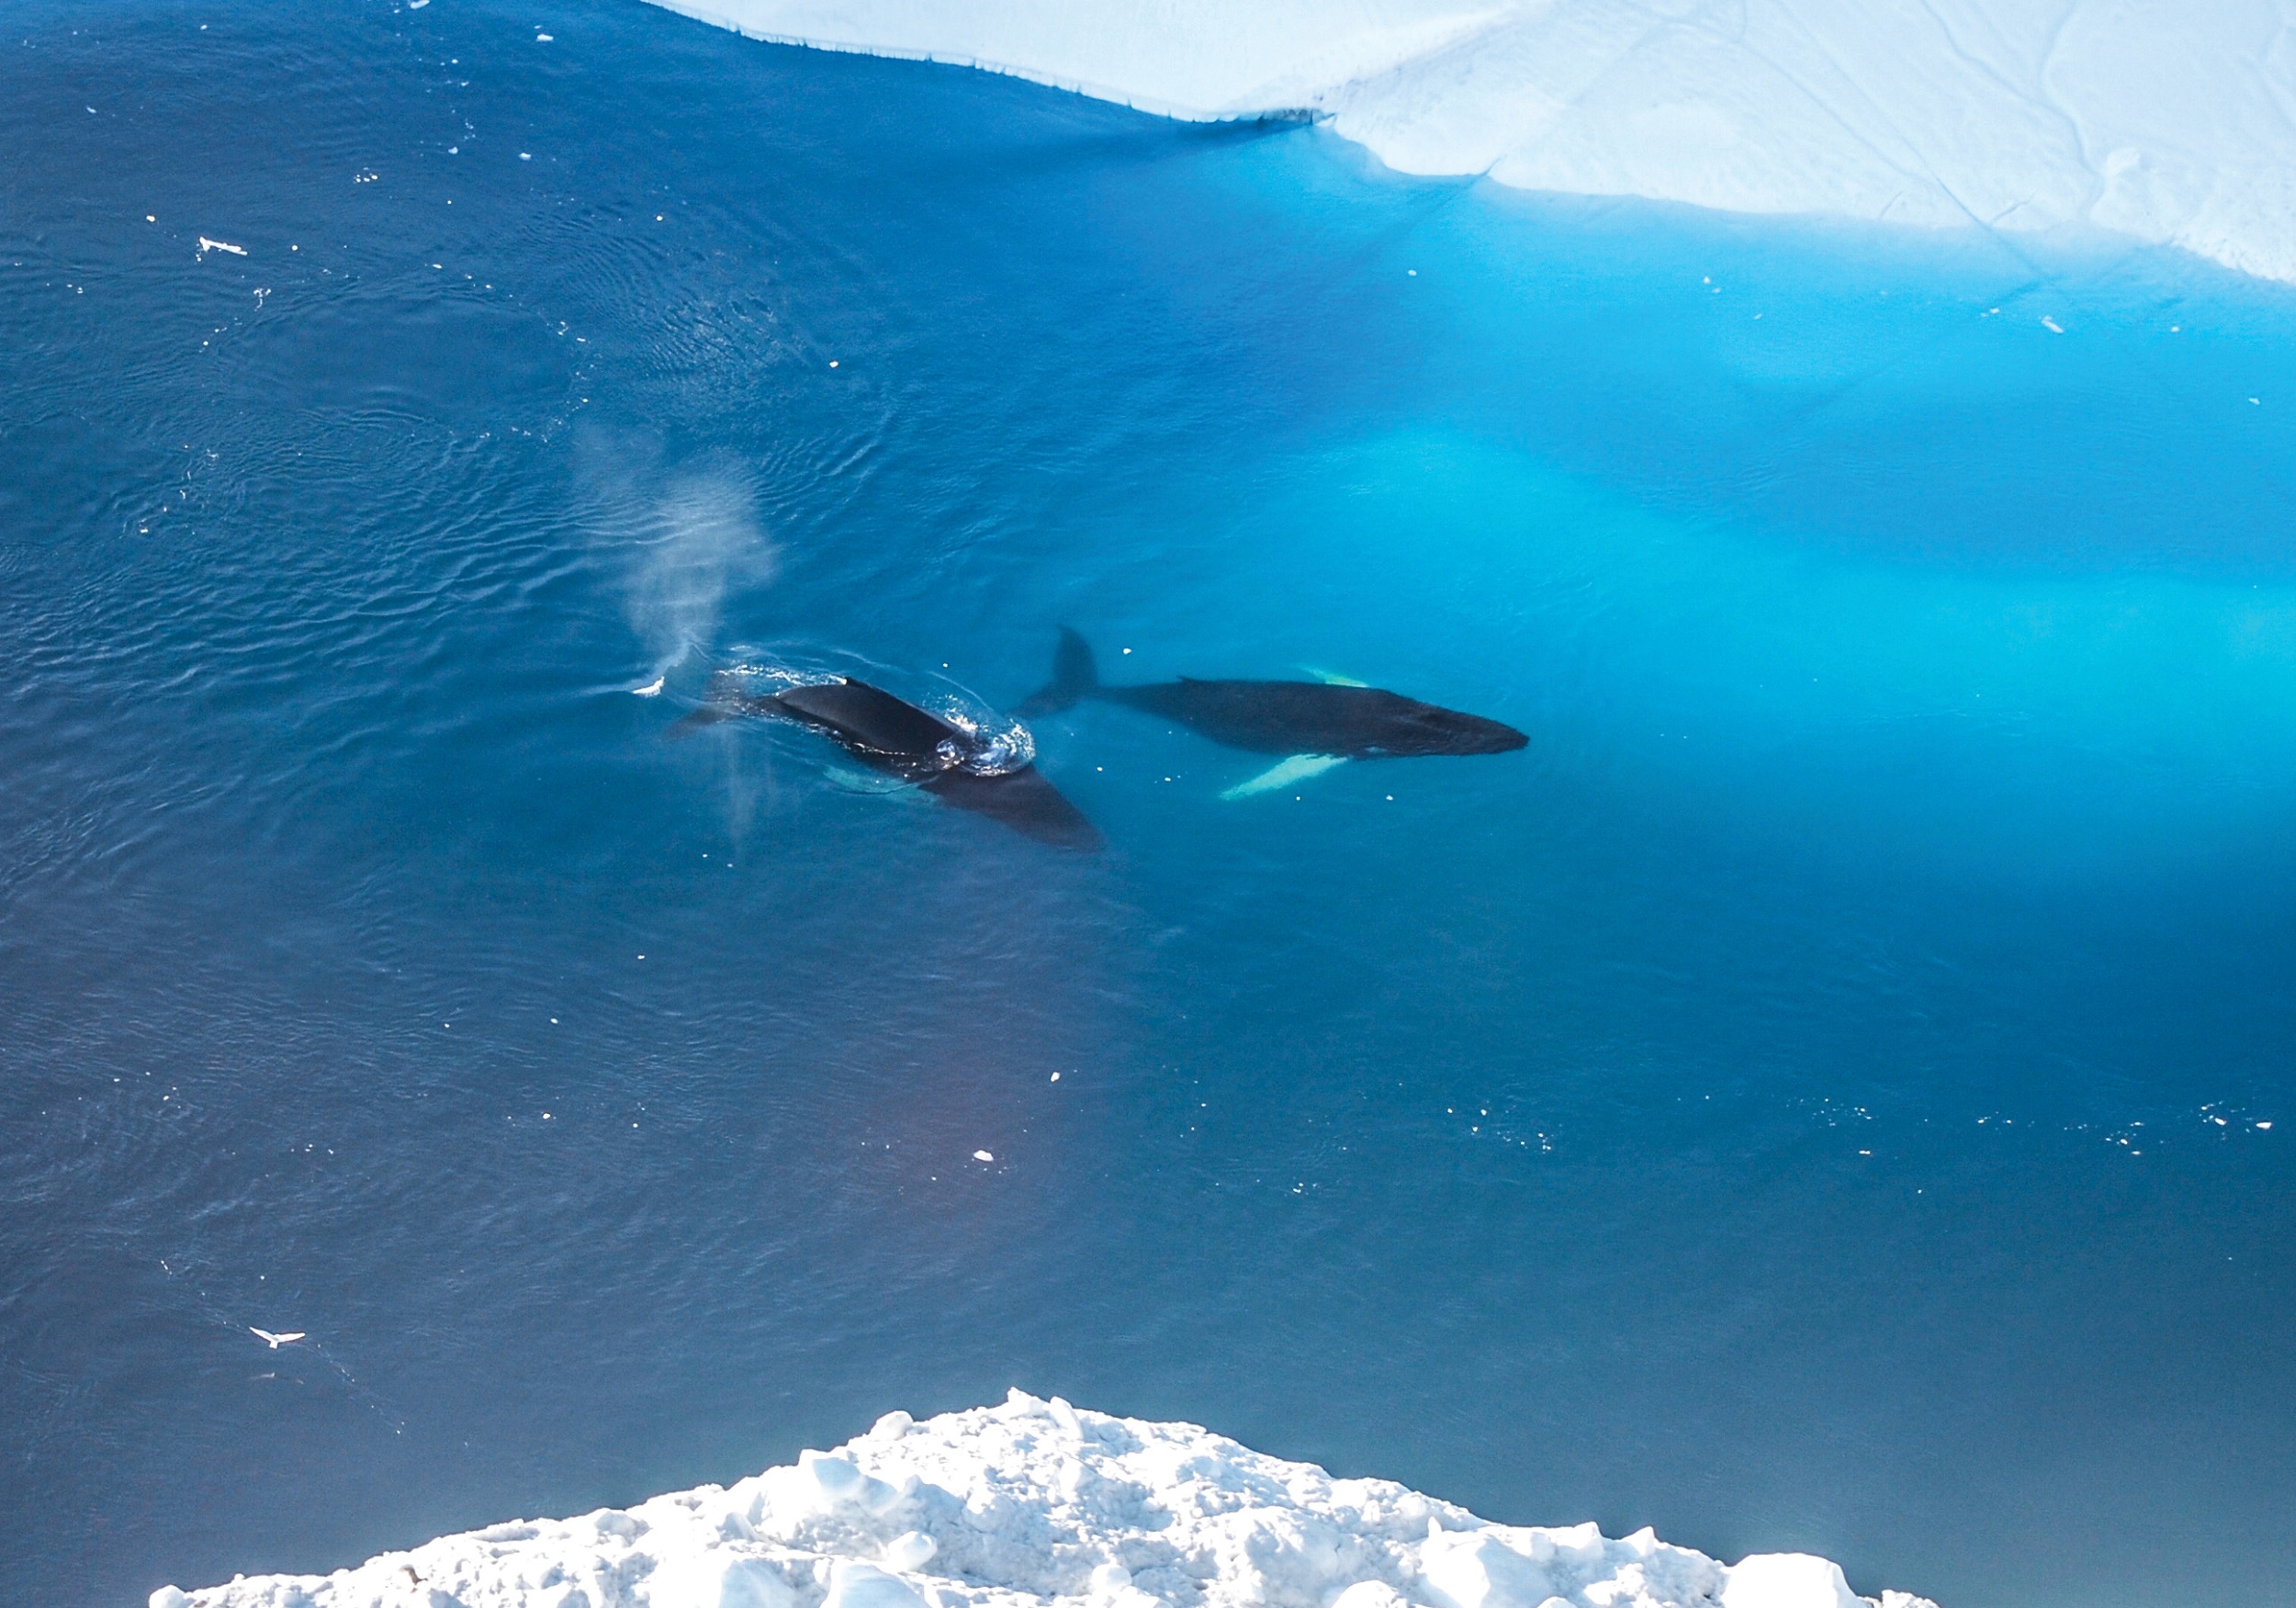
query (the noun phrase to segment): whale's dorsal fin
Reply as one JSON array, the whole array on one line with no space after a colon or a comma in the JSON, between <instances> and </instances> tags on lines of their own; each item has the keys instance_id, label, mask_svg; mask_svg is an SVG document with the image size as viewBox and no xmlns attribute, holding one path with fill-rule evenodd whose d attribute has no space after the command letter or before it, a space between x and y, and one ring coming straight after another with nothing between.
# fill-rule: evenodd
<instances>
[{"instance_id":1,"label":"whale's dorsal fin","mask_svg":"<svg viewBox=\"0 0 2296 1608\"><path fill-rule=\"evenodd\" d=\"M1264 772L1222 792L1219 796L1223 801L1232 802L1280 789L1322 774L1345 762L1345 757L1322 754L1300 754L1289 757Z\"/></svg>"},{"instance_id":2,"label":"whale's dorsal fin","mask_svg":"<svg viewBox=\"0 0 2296 1608\"><path fill-rule=\"evenodd\" d=\"M1328 670L1304 665L1300 668L1318 681L1327 685L1361 689L1368 689L1369 683Z\"/></svg>"}]
</instances>

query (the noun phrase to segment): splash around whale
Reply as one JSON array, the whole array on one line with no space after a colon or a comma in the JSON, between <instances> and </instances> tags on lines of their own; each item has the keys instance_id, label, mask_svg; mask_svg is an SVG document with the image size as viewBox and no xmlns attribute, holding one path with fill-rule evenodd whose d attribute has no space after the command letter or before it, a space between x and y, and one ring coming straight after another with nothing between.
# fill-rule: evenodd
<instances>
[{"instance_id":1,"label":"splash around whale","mask_svg":"<svg viewBox=\"0 0 2296 1608\"><path fill-rule=\"evenodd\" d=\"M714 675L703 703L671 727L672 736L743 715L788 720L827 737L868 768L958 808L987 816L1030 838L1063 848L1094 851L1104 845L1097 828L1023 756L1017 759L999 745L865 681L845 676L796 683L771 694L751 693L737 672L720 671Z\"/></svg>"},{"instance_id":2,"label":"splash around whale","mask_svg":"<svg viewBox=\"0 0 2296 1608\"><path fill-rule=\"evenodd\" d=\"M1077 632L1063 628L1050 681L1016 711L1026 717L1058 713L1086 700L1117 703L1168 719L1223 746L1250 752L1328 760L1489 755L1522 749L1529 740L1524 733L1499 722L1353 682L1266 680L1200 680L1184 677L1169 682L1113 686L1101 681L1091 647Z\"/></svg>"}]
</instances>

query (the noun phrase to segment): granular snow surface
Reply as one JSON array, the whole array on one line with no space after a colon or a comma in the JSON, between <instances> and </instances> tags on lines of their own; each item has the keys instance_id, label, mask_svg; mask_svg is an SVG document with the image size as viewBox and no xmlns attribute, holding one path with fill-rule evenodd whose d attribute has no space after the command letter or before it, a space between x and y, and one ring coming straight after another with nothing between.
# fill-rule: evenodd
<instances>
[{"instance_id":1,"label":"granular snow surface","mask_svg":"<svg viewBox=\"0 0 2296 1608\"><path fill-rule=\"evenodd\" d=\"M1834 1563L1801 1554L1754 1555L1734 1566L1659 1541L1649 1530L1606 1539L1591 1522L1566 1528L1502 1526L1388 1480L1334 1479L1317 1467L1266 1456L1193 1425L1113 1418L1014 1391L1004 1404L917 1422L895 1411L848 1445L722 1487L705 1486L575 1518L503 1524L381 1556L333 1575L247 1577L188 1594L170 1586L152 1594L152 1608L1863 1608ZM1880 1608L1936 1608L1924 1599L1888 1591Z\"/></svg>"}]
</instances>

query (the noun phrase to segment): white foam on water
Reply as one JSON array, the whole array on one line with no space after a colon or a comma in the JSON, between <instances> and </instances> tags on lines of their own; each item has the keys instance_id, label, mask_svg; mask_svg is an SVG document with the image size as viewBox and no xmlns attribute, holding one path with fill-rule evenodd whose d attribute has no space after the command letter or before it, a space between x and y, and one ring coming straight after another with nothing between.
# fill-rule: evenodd
<instances>
[{"instance_id":1,"label":"white foam on water","mask_svg":"<svg viewBox=\"0 0 2296 1608\"><path fill-rule=\"evenodd\" d=\"M1005 1403L917 1422L894 1411L848 1445L722 1487L705 1486L575 1518L503 1524L381 1556L332 1575L246 1577L186 1594L171 1586L152 1594L152 1608L1936 1608L1899 1591L1861 1599L1831 1561L1801 1554L1754 1555L1731 1566L1641 1532L1609 1539L1592 1523L1556 1528L1491 1524L1457 1506L1381 1479L1334 1479L1318 1467L1264 1456L1194 1425L1115 1418L1014 1391Z\"/></svg>"},{"instance_id":2,"label":"white foam on water","mask_svg":"<svg viewBox=\"0 0 2296 1608\"><path fill-rule=\"evenodd\" d=\"M1480 174L1527 190L1649 197L1739 212L1823 215L2023 234L2076 226L2178 247L2254 275L2296 282L2296 44L2274 0L1943 0L1894 6L1843 0L656 0L686 15L768 40L974 65L1188 119L1313 114L1407 174Z\"/></svg>"}]
</instances>

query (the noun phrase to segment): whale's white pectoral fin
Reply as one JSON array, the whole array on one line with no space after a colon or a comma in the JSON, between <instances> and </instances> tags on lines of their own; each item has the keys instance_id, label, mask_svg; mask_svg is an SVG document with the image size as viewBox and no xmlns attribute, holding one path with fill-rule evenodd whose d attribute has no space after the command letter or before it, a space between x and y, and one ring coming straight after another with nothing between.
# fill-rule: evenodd
<instances>
[{"instance_id":1,"label":"whale's white pectoral fin","mask_svg":"<svg viewBox=\"0 0 2296 1608\"><path fill-rule=\"evenodd\" d=\"M1367 688L1369 684L1362 680L1310 666L1301 666L1302 669L1323 684L1355 688Z\"/></svg>"},{"instance_id":2,"label":"whale's white pectoral fin","mask_svg":"<svg viewBox=\"0 0 2296 1608\"><path fill-rule=\"evenodd\" d=\"M1345 757L1320 754L1300 754L1287 758L1267 770L1219 794L1221 800L1231 802L1277 790L1318 776L1345 763Z\"/></svg>"}]
</instances>

